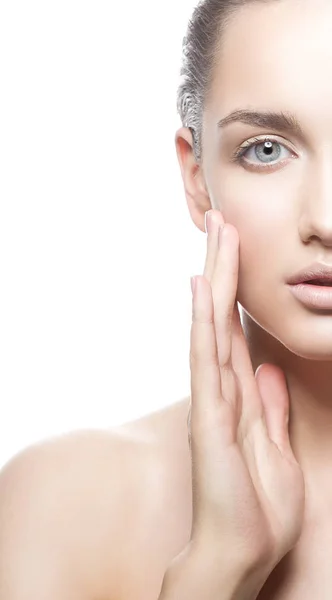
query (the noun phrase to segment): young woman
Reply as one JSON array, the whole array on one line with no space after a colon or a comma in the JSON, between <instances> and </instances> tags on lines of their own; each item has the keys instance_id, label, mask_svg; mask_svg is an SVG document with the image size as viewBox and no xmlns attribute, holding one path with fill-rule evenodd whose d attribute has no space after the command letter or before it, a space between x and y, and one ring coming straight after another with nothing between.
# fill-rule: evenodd
<instances>
[{"instance_id":1,"label":"young woman","mask_svg":"<svg viewBox=\"0 0 332 600\"><path fill-rule=\"evenodd\" d=\"M331 599L332 503L332 289L332 148L332 4L327 0L203 0L194 11L184 43L183 78L177 99L183 126L176 134L176 146L190 217L203 232L207 211L207 256L203 275L195 277L190 353L191 392L188 398L115 431L90 434L80 432L28 450L8 464L0 478L0 597L9 600L76 600L254 600L311 600L314 595L322 600Z\"/></svg>"}]
</instances>

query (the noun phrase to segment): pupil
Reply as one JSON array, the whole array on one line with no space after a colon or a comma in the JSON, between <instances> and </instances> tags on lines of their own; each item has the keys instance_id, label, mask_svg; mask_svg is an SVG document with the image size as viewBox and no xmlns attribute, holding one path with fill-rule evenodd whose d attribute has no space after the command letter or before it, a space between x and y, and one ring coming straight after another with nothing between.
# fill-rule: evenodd
<instances>
[{"instance_id":1,"label":"pupil","mask_svg":"<svg viewBox=\"0 0 332 600\"><path fill-rule=\"evenodd\" d=\"M264 149L267 155L273 154L272 153L273 149L272 148L272 143L270 142L265 142L265 146Z\"/></svg>"}]
</instances>

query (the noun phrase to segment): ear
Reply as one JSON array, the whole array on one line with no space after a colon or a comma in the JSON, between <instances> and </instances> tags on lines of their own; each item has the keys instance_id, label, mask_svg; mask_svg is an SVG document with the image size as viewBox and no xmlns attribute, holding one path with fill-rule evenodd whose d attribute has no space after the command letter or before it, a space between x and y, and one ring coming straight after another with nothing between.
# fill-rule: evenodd
<instances>
[{"instance_id":1,"label":"ear","mask_svg":"<svg viewBox=\"0 0 332 600\"><path fill-rule=\"evenodd\" d=\"M202 166L196 162L194 154L194 142L191 129L183 127L176 132L175 139L176 150L185 191L186 200L191 217L196 226L205 233L205 212L212 208L208 192L206 186Z\"/></svg>"}]
</instances>

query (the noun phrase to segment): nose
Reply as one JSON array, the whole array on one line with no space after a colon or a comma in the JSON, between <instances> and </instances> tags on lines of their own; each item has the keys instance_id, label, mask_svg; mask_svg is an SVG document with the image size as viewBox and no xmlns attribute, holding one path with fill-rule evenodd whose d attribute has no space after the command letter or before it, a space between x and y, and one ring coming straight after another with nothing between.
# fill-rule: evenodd
<instances>
[{"instance_id":1,"label":"nose","mask_svg":"<svg viewBox=\"0 0 332 600\"><path fill-rule=\"evenodd\" d=\"M308 242L313 239L318 239L323 245L332 247L332 152L329 156L320 161L320 165L314 167L310 177L311 181L307 188L303 202L301 212L302 212L299 225L299 231L301 238L304 242Z\"/></svg>"}]
</instances>

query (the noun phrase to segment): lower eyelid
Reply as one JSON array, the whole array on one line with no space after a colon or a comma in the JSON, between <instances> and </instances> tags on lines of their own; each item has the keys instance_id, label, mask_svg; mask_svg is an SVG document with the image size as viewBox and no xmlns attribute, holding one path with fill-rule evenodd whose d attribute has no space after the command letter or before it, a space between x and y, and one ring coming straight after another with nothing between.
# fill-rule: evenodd
<instances>
[{"instance_id":1,"label":"lower eyelid","mask_svg":"<svg viewBox=\"0 0 332 600\"><path fill-rule=\"evenodd\" d=\"M262 164L251 163L244 158L239 160L239 165L246 170L251 171L258 173L265 173L274 172L283 168L289 162L290 158L295 158L294 156L289 158L283 159L273 163Z\"/></svg>"}]
</instances>

